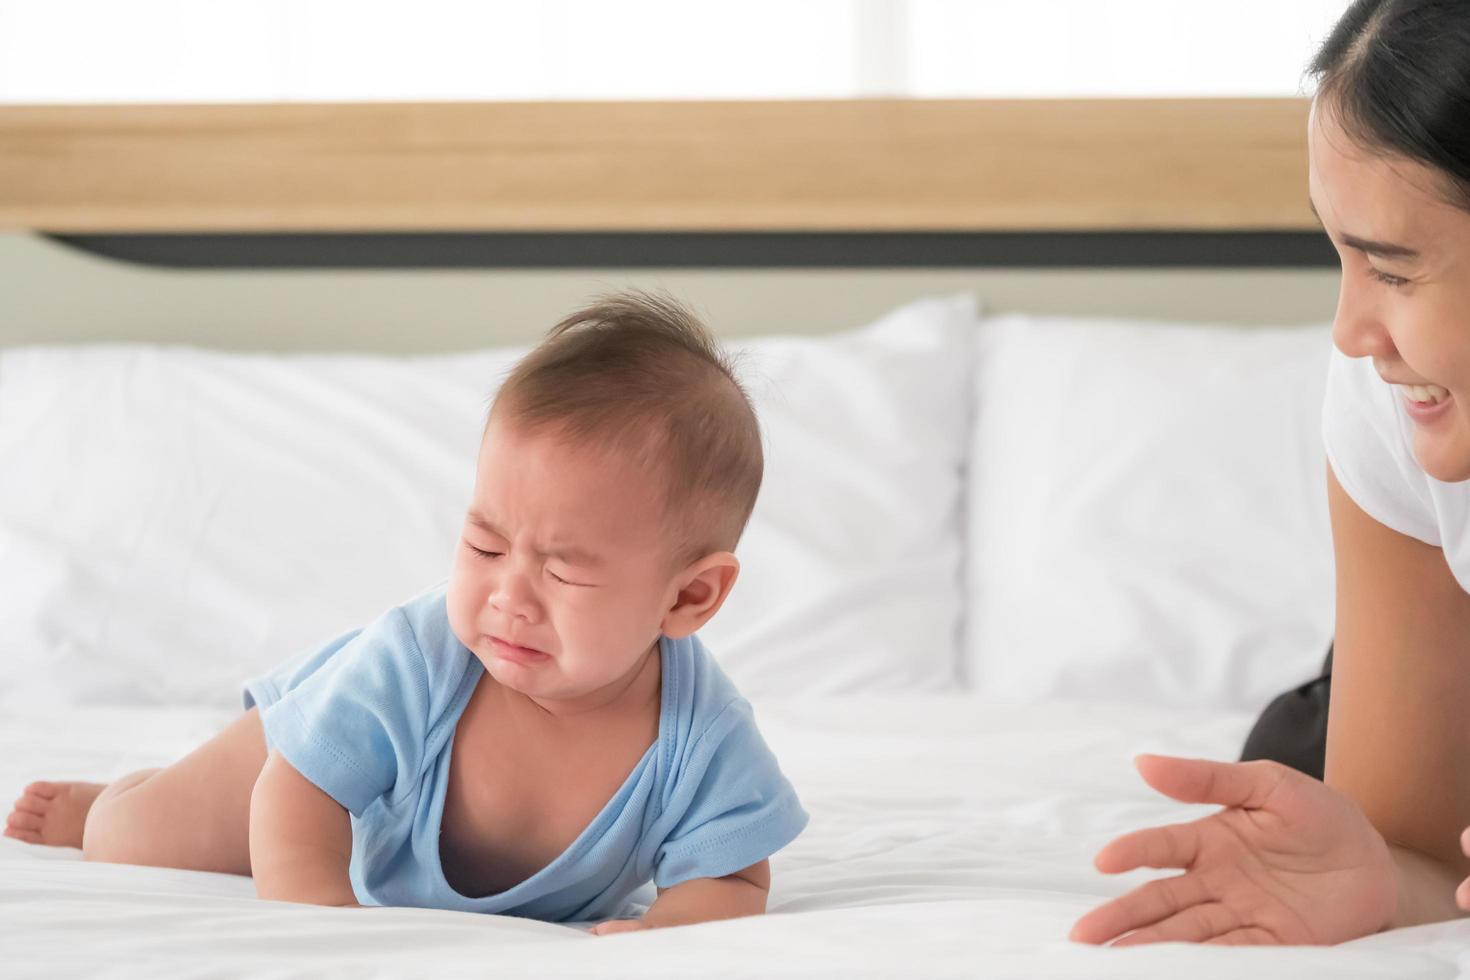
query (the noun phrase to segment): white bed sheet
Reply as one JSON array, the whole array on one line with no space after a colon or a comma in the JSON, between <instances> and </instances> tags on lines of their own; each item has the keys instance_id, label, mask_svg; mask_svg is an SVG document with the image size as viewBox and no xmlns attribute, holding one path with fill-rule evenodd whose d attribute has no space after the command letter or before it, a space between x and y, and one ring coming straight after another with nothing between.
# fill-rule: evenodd
<instances>
[{"instance_id":1,"label":"white bed sheet","mask_svg":"<svg viewBox=\"0 0 1470 980\"><path fill-rule=\"evenodd\" d=\"M248 878L80 862L76 852L32 847L0 838L0 974L31 977L94 974L265 976L755 976L1220 977L1450 977L1470 975L1470 921L1385 933L1336 948L1222 948L1175 945L1116 950L1077 946L1064 939L1071 921L1095 903L1143 878L1105 879L1089 866L1094 850L1120 830L1191 816L1189 809L1155 798L1133 774L1128 759L1143 749L1230 757L1250 723L1245 715L1064 702L1027 706L993 704L958 694L761 702L758 720L813 815L807 834L775 858L771 914L753 919L603 938L571 928L516 919L412 909L337 910L258 901ZM0 718L0 793L7 802L33 777L104 779L134 768L165 763L217 729L228 715L214 710L77 708L45 713L9 712Z\"/></svg>"}]
</instances>

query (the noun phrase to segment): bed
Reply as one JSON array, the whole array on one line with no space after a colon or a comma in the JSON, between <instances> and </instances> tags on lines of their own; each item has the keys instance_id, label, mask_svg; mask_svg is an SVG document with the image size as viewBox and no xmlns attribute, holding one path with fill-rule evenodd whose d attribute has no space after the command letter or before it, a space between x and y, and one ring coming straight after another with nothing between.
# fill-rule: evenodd
<instances>
[{"instance_id":1,"label":"bed","mask_svg":"<svg viewBox=\"0 0 1470 980\"><path fill-rule=\"evenodd\" d=\"M1126 760L1141 746L1214 755L1234 752L1249 720L1245 715L1053 703L1038 708L998 705L965 695L846 697L759 705L761 724L815 819L807 833L777 859L770 913L763 918L623 937L594 938L570 928L520 920L418 910L331 910L257 901L249 881L228 876L80 863L68 854L32 853L14 841L0 841L0 864L7 970L26 976L74 976L96 971L150 975L842 976L1198 977L1455 977L1466 967L1466 932L1456 925L1431 926L1382 935L1335 948L1227 949L1175 946L1113 951L1070 945L1063 936L1077 914L1121 886L1089 872L1090 851L1118 826L1179 816L1137 787ZM213 730L228 714L190 709L100 709L57 713L7 712L1 733L7 762L0 774L9 786L38 771L95 775L164 760ZM129 732L127 748L116 749L118 731Z\"/></svg>"},{"instance_id":2,"label":"bed","mask_svg":"<svg viewBox=\"0 0 1470 980\"><path fill-rule=\"evenodd\" d=\"M81 862L77 853L0 840L0 955L14 975L1067 976L1457 977L1470 969L1470 922L1397 930L1333 948L1079 947L1064 938L1077 915L1144 878L1098 876L1090 855L1118 831L1190 815L1146 790L1128 763L1141 750L1233 758L1264 699L1311 674L1331 635L1331 568L1317 424L1334 274L1308 226L1294 142L1304 106L1289 99L1256 104L858 104L854 106L370 107L0 108L0 166L0 720L0 793L37 778L104 779L175 758L234 715L241 678L440 579L461 512L484 398L537 332L598 287L659 285L694 299L740 355L768 440L768 480L742 549L743 580L705 637L755 707L763 731L813 817L808 832L776 857L770 913L758 918L598 939L573 926L413 909L336 910L258 901L248 878ZM683 160L669 183L644 178L628 120ZM869 162L803 211L791 197L860 151ZM1178 180L1139 179L1143 133L1154 163ZM215 172L250 146L268 147L226 180ZM1092 173L1057 203L1055 175ZM466 119L483 131L518 137L464 141Z\"/></svg>"}]
</instances>

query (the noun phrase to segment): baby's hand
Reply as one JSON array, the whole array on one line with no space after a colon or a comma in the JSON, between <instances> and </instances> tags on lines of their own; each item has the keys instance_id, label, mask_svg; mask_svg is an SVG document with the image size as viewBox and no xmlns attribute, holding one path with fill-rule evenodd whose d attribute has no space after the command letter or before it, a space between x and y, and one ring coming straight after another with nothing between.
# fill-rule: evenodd
<instances>
[{"instance_id":1,"label":"baby's hand","mask_svg":"<svg viewBox=\"0 0 1470 980\"><path fill-rule=\"evenodd\" d=\"M1470 911L1470 878L1466 878L1459 886L1456 893L1457 904L1462 909ZM1470 858L1470 826L1462 832L1461 840L1462 852Z\"/></svg>"},{"instance_id":2,"label":"baby's hand","mask_svg":"<svg viewBox=\"0 0 1470 980\"><path fill-rule=\"evenodd\" d=\"M618 933L629 932L650 929L648 925L640 919L621 919L619 920L607 920L596 925L590 930L592 935L608 935Z\"/></svg>"}]
</instances>

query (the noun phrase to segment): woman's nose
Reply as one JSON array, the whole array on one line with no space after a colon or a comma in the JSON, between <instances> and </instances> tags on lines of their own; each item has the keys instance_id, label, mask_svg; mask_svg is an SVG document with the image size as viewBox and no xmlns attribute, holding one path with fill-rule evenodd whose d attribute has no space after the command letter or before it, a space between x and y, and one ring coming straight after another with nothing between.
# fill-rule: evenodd
<instances>
[{"instance_id":1,"label":"woman's nose","mask_svg":"<svg viewBox=\"0 0 1470 980\"><path fill-rule=\"evenodd\" d=\"M1378 313L1377 305L1358 288L1349 283L1348 277L1344 276L1332 329L1333 342L1340 351L1350 357L1371 357L1381 360L1392 360L1396 355L1396 349L1389 332Z\"/></svg>"}]
</instances>

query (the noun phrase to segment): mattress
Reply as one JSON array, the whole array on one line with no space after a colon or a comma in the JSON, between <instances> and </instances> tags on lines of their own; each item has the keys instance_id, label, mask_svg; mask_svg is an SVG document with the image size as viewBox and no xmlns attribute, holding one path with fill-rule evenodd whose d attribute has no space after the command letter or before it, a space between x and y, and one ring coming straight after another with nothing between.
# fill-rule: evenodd
<instances>
[{"instance_id":1,"label":"mattress","mask_svg":"<svg viewBox=\"0 0 1470 980\"><path fill-rule=\"evenodd\" d=\"M1087 909L1147 878L1144 872L1108 879L1091 869L1091 854L1117 832L1199 814L1152 794L1130 770L1131 755L1151 750L1229 759L1251 722L1247 714L1089 702L997 703L962 693L759 699L757 720L813 817L806 834L774 858L770 912L761 917L606 937L572 927L511 918L417 909L330 909L257 900L250 880L233 876L82 862L77 851L34 847L0 837L0 974L31 977L92 975L371 976L421 975L658 977L809 976L1163 977L1424 978L1470 975L1470 920L1393 931L1331 948L1226 948L1172 944L1128 949L1088 948L1065 939L1070 924ZM76 708L10 710L0 717L0 791L13 797L34 778L106 779L140 767L166 764L218 729L230 714L214 708Z\"/></svg>"}]
</instances>

